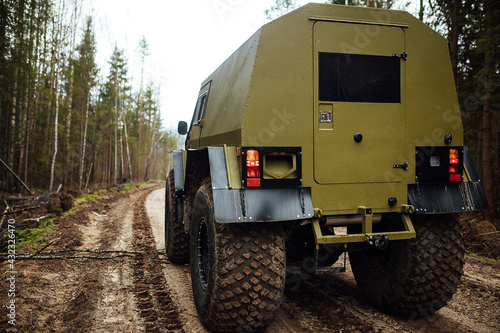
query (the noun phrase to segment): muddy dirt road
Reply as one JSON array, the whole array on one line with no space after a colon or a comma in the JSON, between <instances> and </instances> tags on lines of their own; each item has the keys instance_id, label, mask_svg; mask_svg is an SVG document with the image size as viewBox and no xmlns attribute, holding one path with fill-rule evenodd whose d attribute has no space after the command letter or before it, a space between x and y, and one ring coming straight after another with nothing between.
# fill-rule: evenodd
<instances>
[{"instance_id":1,"label":"muddy dirt road","mask_svg":"<svg viewBox=\"0 0 500 333\"><path fill-rule=\"evenodd\" d=\"M1 264L2 274L0 330L27 332L207 332L198 320L192 297L188 266L171 265L162 254L164 247L163 225L164 211L164 188L155 184L147 188L126 193L114 193L97 203L83 207L80 212L59 223L50 237L54 242L36 259L16 260L15 300L16 304L15 312L16 326L9 325L6 315L8 302L6 274L8 267L6 261ZM500 332L500 265L467 256L464 277L457 293L449 305L441 310L436 315L419 319L388 316L369 306L358 292L351 272L317 277L309 276L293 265L288 265L285 298L275 322L266 332Z\"/></svg>"}]
</instances>

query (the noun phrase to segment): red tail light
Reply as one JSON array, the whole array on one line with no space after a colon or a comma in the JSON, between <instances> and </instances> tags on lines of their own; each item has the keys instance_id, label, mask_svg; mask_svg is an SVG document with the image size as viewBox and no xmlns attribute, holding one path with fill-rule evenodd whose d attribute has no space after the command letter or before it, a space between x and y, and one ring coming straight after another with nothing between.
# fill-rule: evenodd
<instances>
[{"instance_id":1,"label":"red tail light","mask_svg":"<svg viewBox=\"0 0 500 333\"><path fill-rule=\"evenodd\" d=\"M260 187L260 164L259 151L252 149L246 151L246 158L247 180L247 186L252 187ZM249 179L253 177L255 179Z\"/></svg>"},{"instance_id":2,"label":"red tail light","mask_svg":"<svg viewBox=\"0 0 500 333\"><path fill-rule=\"evenodd\" d=\"M460 161L459 157L459 153L457 149L450 149L449 152L449 164L450 182L460 182L461 180L461 175L459 172L459 165Z\"/></svg>"}]
</instances>

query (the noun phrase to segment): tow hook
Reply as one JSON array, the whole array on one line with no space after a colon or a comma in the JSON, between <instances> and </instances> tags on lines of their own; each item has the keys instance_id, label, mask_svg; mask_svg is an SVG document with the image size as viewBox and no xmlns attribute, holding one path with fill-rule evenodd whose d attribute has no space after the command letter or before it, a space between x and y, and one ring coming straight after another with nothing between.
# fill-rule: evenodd
<instances>
[{"instance_id":1,"label":"tow hook","mask_svg":"<svg viewBox=\"0 0 500 333\"><path fill-rule=\"evenodd\" d=\"M365 240L370 246L374 246L381 250L386 250L388 247L389 240L388 236L384 235L370 235L365 238Z\"/></svg>"}]
</instances>

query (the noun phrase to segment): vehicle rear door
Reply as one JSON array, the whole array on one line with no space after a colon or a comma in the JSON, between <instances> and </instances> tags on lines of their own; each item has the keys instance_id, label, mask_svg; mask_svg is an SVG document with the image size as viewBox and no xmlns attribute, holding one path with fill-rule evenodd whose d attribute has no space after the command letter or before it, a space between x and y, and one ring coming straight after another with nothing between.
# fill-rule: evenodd
<instances>
[{"instance_id":1,"label":"vehicle rear door","mask_svg":"<svg viewBox=\"0 0 500 333\"><path fill-rule=\"evenodd\" d=\"M394 168L395 164L404 164L405 132L405 32L403 27L369 24L323 21L315 21L313 31L314 95L314 175L317 183L328 184L399 182L405 178L404 167Z\"/></svg>"}]
</instances>

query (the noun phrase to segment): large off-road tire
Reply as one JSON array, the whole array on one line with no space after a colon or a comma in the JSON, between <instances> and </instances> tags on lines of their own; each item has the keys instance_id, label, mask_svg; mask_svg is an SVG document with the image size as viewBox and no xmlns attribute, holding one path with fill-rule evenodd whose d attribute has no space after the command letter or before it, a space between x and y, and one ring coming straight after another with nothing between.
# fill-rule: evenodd
<instances>
[{"instance_id":1,"label":"large off-road tire","mask_svg":"<svg viewBox=\"0 0 500 333\"><path fill-rule=\"evenodd\" d=\"M165 201L165 244L167 257L171 262L184 264L189 263L189 235L185 233L183 224L182 223L182 213L181 204L175 196L174 174L174 170L171 170L167 179Z\"/></svg>"},{"instance_id":2,"label":"large off-road tire","mask_svg":"<svg viewBox=\"0 0 500 333\"><path fill-rule=\"evenodd\" d=\"M412 215L412 221L416 230L416 239L401 241L391 241L386 251L361 252L354 252L349 254L352 269L360 291L371 304L389 313L409 317L423 317L431 315L447 304L456 290L463 272L464 258L464 242L458 223L453 215Z\"/></svg>"},{"instance_id":3,"label":"large off-road tire","mask_svg":"<svg viewBox=\"0 0 500 333\"><path fill-rule=\"evenodd\" d=\"M194 300L201 322L212 330L227 332L252 331L261 330L271 323L282 300L285 283L285 250L282 226L276 223L220 224L215 221L211 187L209 181L205 181L196 194L191 222L191 274Z\"/></svg>"},{"instance_id":4,"label":"large off-road tire","mask_svg":"<svg viewBox=\"0 0 500 333\"><path fill-rule=\"evenodd\" d=\"M307 225L299 228L291 229L289 232L286 245L287 247L287 257L288 263L296 264L300 263L301 268L306 272L310 274L315 274L316 265L317 263L317 268L329 267L336 263L343 252L343 249L330 244L319 244L318 259L316 263L316 244L313 231L310 225ZM323 235L334 235L334 232L329 227L321 227Z\"/></svg>"}]
</instances>

